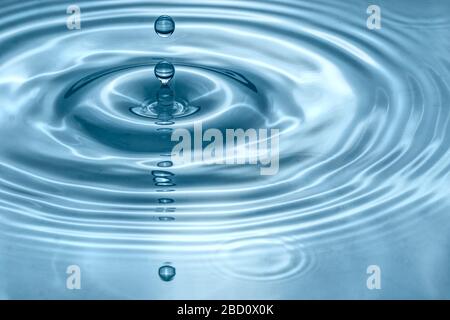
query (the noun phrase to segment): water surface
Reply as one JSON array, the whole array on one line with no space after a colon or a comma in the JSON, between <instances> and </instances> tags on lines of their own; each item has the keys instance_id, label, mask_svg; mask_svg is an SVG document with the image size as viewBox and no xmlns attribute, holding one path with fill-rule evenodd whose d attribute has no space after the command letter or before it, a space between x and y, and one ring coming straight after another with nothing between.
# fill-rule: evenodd
<instances>
[{"instance_id":1,"label":"water surface","mask_svg":"<svg viewBox=\"0 0 450 320\"><path fill-rule=\"evenodd\" d=\"M450 118L449 1L298 1L75 1L81 7L81 30L66 29L68 1L1 1L0 19L0 298L50 298L73 299L100 298L183 299L450 298L449 253ZM258 166L214 166L198 163L181 168L170 163L170 129L191 128L200 121L205 128L276 128L280 130L280 171L274 176L261 176ZM165 58L177 68L170 85L177 100L191 107L184 115L173 119L145 117L130 111L154 99L161 85L154 75L154 66ZM170 15L177 24L171 37L159 37L153 30L155 21L160 15ZM82 273L82 290L66 290L66 267L78 264ZM370 31L366 26L368 5L380 5L382 12L382 29ZM382 290L367 290L367 266L378 265L382 273ZM175 268L176 276L164 282L157 272L163 265Z\"/></svg>"}]
</instances>

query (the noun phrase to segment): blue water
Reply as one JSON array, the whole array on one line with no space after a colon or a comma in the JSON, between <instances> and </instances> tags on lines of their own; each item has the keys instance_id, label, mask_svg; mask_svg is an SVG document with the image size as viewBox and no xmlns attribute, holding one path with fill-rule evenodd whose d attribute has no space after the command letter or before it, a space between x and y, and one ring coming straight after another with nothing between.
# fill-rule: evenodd
<instances>
[{"instance_id":1,"label":"blue water","mask_svg":"<svg viewBox=\"0 0 450 320\"><path fill-rule=\"evenodd\" d=\"M147 299L345 299L450 298L450 91L450 1L377 0L261 1L16 1L0 0L0 32L0 298L50 299L126 298ZM207 165L202 162L179 168L170 161L171 129L192 127L201 121L205 128L276 128L280 130L280 170L275 176L263 176L256 165ZM163 87L153 73L156 63L168 59L177 69L169 87ZM163 38L153 31L156 18L169 14L177 25L172 35ZM368 30L366 8L373 3L381 7L381 30ZM73 3L81 7L81 29L68 30L66 8ZM81 290L66 289L67 267L76 264L81 269ZM380 266L382 288L369 290L366 284L368 265ZM156 99L173 99L175 108L171 115L150 107Z\"/></svg>"}]
</instances>

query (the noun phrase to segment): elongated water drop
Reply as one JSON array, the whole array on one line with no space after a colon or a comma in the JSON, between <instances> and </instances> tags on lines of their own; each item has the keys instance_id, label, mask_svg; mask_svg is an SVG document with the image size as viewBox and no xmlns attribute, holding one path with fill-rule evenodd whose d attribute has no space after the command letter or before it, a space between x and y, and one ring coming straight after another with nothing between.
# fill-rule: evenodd
<instances>
[{"instance_id":1,"label":"elongated water drop","mask_svg":"<svg viewBox=\"0 0 450 320\"><path fill-rule=\"evenodd\" d=\"M157 182L156 181L155 186L162 187L171 187L176 185L175 183L171 182Z\"/></svg>"},{"instance_id":2,"label":"elongated water drop","mask_svg":"<svg viewBox=\"0 0 450 320\"><path fill-rule=\"evenodd\" d=\"M162 216L158 218L160 221L173 221L176 219L173 217L166 216Z\"/></svg>"},{"instance_id":3,"label":"elongated water drop","mask_svg":"<svg viewBox=\"0 0 450 320\"><path fill-rule=\"evenodd\" d=\"M151 174L156 177L169 177L174 175L174 174L168 171L158 170L152 170Z\"/></svg>"},{"instance_id":4,"label":"elongated water drop","mask_svg":"<svg viewBox=\"0 0 450 320\"><path fill-rule=\"evenodd\" d=\"M176 269L172 266L168 265L164 265L159 268L158 273L160 277L162 280L167 282L173 280L176 274Z\"/></svg>"},{"instance_id":5,"label":"elongated water drop","mask_svg":"<svg viewBox=\"0 0 450 320\"><path fill-rule=\"evenodd\" d=\"M154 69L154 73L156 77L160 80L163 85L167 85L172 78L173 78L175 71L175 70L174 66L170 63L166 61L159 61L161 62L157 63Z\"/></svg>"},{"instance_id":6,"label":"elongated water drop","mask_svg":"<svg viewBox=\"0 0 450 320\"><path fill-rule=\"evenodd\" d=\"M155 31L159 36L164 37L168 37L174 32L175 28L175 23L173 19L169 16L167 15L161 15L155 22L154 27Z\"/></svg>"},{"instance_id":7,"label":"elongated water drop","mask_svg":"<svg viewBox=\"0 0 450 320\"><path fill-rule=\"evenodd\" d=\"M159 167L169 167L173 166L173 162L171 161L160 161L162 162L158 162L157 165Z\"/></svg>"}]
</instances>

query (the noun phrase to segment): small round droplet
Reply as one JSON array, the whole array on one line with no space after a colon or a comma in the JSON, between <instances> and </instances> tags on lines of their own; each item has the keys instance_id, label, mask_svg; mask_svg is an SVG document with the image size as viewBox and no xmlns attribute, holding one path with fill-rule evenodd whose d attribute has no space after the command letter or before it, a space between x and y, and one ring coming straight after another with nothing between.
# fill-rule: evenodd
<instances>
[{"instance_id":1,"label":"small round droplet","mask_svg":"<svg viewBox=\"0 0 450 320\"><path fill-rule=\"evenodd\" d=\"M159 36L164 37L168 37L174 32L175 28L175 23L173 19L170 16L166 15L161 15L155 22L154 27L155 31Z\"/></svg>"},{"instance_id":2,"label":"small round droplet","mask_svg":"<svg viewBox=\"0 0 450 320\"><path fill-rule=\"evenodd\" d=\"M175 72L175 68L174 67L170 62L165 61L161 61L156 64L156 65L154 69L154 73L156 77L160 80L163 85L167 85L169 82L173 77Z\"/></svg>"},{"instance_id":3,"label":"small round droplet","mask_svg":"<svg viewBox=\"0 0 450 320\"><path fill-rule=\"evenodd\" d=\"M176 269L172 266L168 265L164 265L159 268L158 273L161 279L162 280L167 282L173 280L176 274Z\"/></svg>"},{"instance_id":4,"label":"small round droplet","mask_svg":"<svg viewBox=\"0 0 450 320\"><path fill-rule=\"evenodd\" d=\"M169 167L173 166L173 162L171 161L162 161L158 163L157 166L160 167Z\"/></svg>"}]
</instances>

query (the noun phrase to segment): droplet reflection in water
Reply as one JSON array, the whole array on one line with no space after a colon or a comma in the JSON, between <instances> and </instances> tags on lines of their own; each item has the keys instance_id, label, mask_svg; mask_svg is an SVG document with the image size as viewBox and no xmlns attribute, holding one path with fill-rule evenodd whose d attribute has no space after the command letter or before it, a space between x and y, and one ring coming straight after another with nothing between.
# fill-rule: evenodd
<instances>
[{"instance_id":1,"label":"droplet reflection in water","mask_svg":"<svg viewBox=\"0 0 450 320\"><path fill-rule=\"evenodd\" d=\"M173 221L176 219L173 217L166 216L162 216L158 218L160 221Z\"/></svg>"},{"instance_id":2,"label":"droplet reflection in water","mask_svg":"<svg viewBox=\"0 0 450 320\"><path fill-rule=\"evenodd\" d=\"M176 274L176 270L173 266L167 265L165 265L160 267L158 273L160 277L162 280L167 282L173 280Z\"/></svg>"},{"instance_id":3,"label":"droplet reflection in water","mask_svg":"<svg viewBox=\"0 0 450 320\"><path fill-rule=\"evenodd\" d=\"M173 199L167 198L161 198L157 200L159 201L157 202L165 204L169 203L173 203L174 201Z\"/></svg>"},{"instance_id":4,"label":"droplet reflection in water","mask_svg":"<svg viewBox=\"0 0 450 320\"><path fill-rule=\"evenodd\" d=\"M157 166L160 167L169 167L173 166L173 162L171 161L162 161L158 163Z\"/></svg>"},{"instance_id":5,"label":"droplet reflection in water","mask_svg":"<svg viewBox=\"0 0 450 320\"><path fill-rule=\"evenodd\" d=\"M174 32L175 28L175 23L173 19L170 16L166 15L161 15L155 22L154 27L155 31L159 36L164 37L168 37Z\"/></svg>"},{"instance_id":6,"label":"droplet reflection in water","mask_svg":"<svg viewBox=\"0 0 450 320\"><path fill-rule=\"evenodd\" d=\"M176 185L175 183L169 182L157 182L156 181L155 186L162 187L171 187Z\"/></svg>"},{"instance_id":7,"label":"droplet reflection in water","mask_svg":"<svg viewBox=\"0 0 450 320\"><path fill-rule=\"evenodd\" d=\"M158 102L157 107L159 110L164 109L170 111L171 107L172 109L174 105L174 93L172 89L168 86L166 85L162 85L160 89L158 90L157 95L157 102ZM156 66L155 68L155 75L156 73Z\"/></svg>"},{"instance_id":8,"label":"droplet reflection in water","mask_svg":"<svg viewBox=\"0 0 450 320\"><path fill-rule=\"evenodd\" d=\"M172 128L158 128L157 131L161 133L167 134L171 134L173 130ZM167 155L170 156L172 155Z\"/></svg>"},{"instance_id":9,"label":"droplet reflection in water","mask_svg":"<svg viewBox=\"0 0 450 320\"><path fill-rule=\"evenodd\" d=\"M173 77L175 72L175 68L174 67L170 62L164 61L159 61L161 62L157 63L154 69L155 76L160 80L163 85L165 85L169 83L169 82Z\"/></svg>"},{"instance_id":10,"label":"droplet reflection in water","mask_svg":"<svg viewBox=\"0 0 450 320\"><path fill-rule=\"evenodd\" d=\"M156 177L169 177L174 175L174 174L168 171L158 170L153 170L151 174Z\"/></svg>"}]
</instances>

